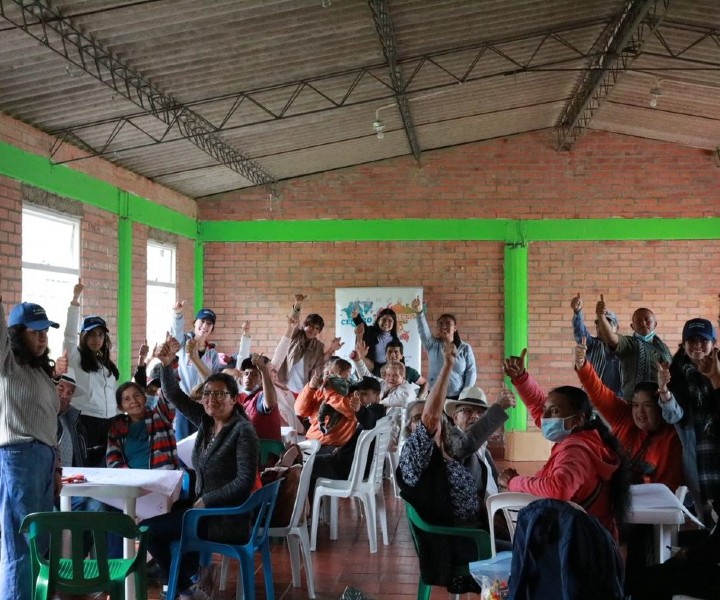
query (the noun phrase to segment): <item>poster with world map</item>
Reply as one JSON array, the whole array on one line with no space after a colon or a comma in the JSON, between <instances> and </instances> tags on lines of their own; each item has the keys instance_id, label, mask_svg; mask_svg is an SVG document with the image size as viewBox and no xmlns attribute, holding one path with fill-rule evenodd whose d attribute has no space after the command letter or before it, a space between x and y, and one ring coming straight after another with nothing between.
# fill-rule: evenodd
<instances>
[{"instance_id":1,"label":"poster with world map","mask_svg":"<svg viewBox=\"0 0 720 600\"><path fill-rule=\"evenodd\" d=\"M423 302L423 287L363 287L361 288L336 288L336 334L345 344L338 354L347 357L355 344L353 313L356 309L368 327L373 324L379 311L385 308L391 308L398 317L397 333L404 346L405 364L421 372L421 344L414 311L411 306L412 301L416 298Z\"/></svg>"}]
</instances>

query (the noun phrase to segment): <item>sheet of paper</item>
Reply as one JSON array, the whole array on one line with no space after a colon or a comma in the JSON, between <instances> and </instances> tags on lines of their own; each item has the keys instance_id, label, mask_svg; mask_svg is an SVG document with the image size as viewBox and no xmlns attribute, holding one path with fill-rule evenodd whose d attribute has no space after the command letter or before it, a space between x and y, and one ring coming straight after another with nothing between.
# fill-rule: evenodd
<instances>
[{"instance_id":1,"label":"sheet of paper","mask_svg":"<svg viewBox=\"0 0 720 600\"><path fill-rule=\"evenodd\" d=\"M192 462L192 453L197 435L197 431L191 435L177 442L177 450L179 458L187 468L194 469L194 466Z\"/></svg>"}]
</instances>

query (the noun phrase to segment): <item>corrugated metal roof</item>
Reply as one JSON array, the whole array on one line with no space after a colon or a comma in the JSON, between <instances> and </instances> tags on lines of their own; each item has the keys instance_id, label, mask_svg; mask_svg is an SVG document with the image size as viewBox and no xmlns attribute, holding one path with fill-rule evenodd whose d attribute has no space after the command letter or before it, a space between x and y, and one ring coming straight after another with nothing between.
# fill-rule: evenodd
<instances>
[{"instance_id":1,"label":"corrugated metal roof","mask_svg":"<svg viewBox=\"0 0 720 600\"><path fill-rule=\"evenodd\" d=\"M571 99L603 48L612 24L628 5L623 0L386 0L395 36L392 44L406 88L395 89L370 5L382 0L333 0L327 9L317 0L45 0L37 4L50 6L149 85L188 110L180 113L203 125L194 132L196 144L183 138L175 120L159 118L123 96L123 89L112 89L56 52L62 48L57 33L39 26L40 9L26 13L28 32L22 29L23 15L16 1L0 1L0 110L59 137L53 160L63 162L62 144L72 144L191 196L200 197L253 185L253 173L232 171L206 151L210 132L277 180L413 153L395 97L403 96L421 151L559 126ZM587 127L711 149L720 147L720 105L715 101L720 84L720 3L715 0L669 0L668 10L653 14L657 1L643 22L644 44L592 117ZM654 108L650 106L652 88L663 91ZM384 134L379 140L372 126L381 120Z\"/></svg>"}]
</instances>

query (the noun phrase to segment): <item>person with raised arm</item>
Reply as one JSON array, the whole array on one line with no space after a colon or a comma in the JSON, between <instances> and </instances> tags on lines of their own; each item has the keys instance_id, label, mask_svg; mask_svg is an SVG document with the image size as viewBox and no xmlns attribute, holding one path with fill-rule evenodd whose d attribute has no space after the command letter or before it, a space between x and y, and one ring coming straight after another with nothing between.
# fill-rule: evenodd
<instances>
[{"instance_id":1,"label":"person with raised arm","mask_svg":"<svg viewBox=\"0 0 720 600\"><path fill-rule=\"evenodd\" d=\"M80 320L80 298L84 290L81 278L73 289L73 296L68 309L66 326L64 332L64 350L68 353L69 365L75 372L77 383L86 393L75 394L71 404L81 412L80 418L86 432L87 452L86 466L93 467L104 466L106 442L111 420L118 412L115 395L119 371L111 357L112 343L106 322L101 316L89 315Z\"/></svg>"},{"instance_id":2,"label":"person with raised arm","mask_svg":"<svg viewBox=\"0 0 720 600\"><path fill-rule=\"evenodd\" d=\"M715 345L717 337L711 321L701 318L687 320L683 328L682 342L669 365L665 362L659 365L658 378L663 418L675 427L682 444L683 467L687 485L695 506L696 515L709 527L713 524L712 512L718 513L720 509L720 408L720 356Z\"/></svg>"},{"instance_id":3,"label":"person with raised arm","mask_svg":"<svg viewBox=\"0 0 720 600\"><path fill-rule=\"evenodd\" d=\"M319 314L313 313L306 316L301 328L299 319L302 303L308 298L304 294L295 294L291 313L288 317L288 326L275 351L271 362L276 367L278 374L278 380L285 385L297 396L311 379L313 373L322 371L325 363L343 345L339 337L333 338L327 348L319 338L324 326L324 320Z\"/></svg>"},{"instance_id":4,"label":"person with raised arm","mask_svg":"<svg viewBox=\"0 0 720 600\"><path fill-rule=\"evenodd\" d=\"M646 308L638 308L633 312L631 326L633 332L631 336L619 334L613 328L607 317L608 311L602 293L596 305L596 321L598 334L617 355L620 359L620 368L622 383L623 398L631 398L636 384L642 381L655 381L657 377L657 364L662 361L670 362L671 354L667 346L656 334L657 321L653 312Z\"/></svg>"},{"instance_id":5,"label":"person with raised arm","mask_svg":"<svg viewBox=\"0 0 720 600\"><path fill-rule=\"evenodd\" d=\"M194 339L200 361L213 373L219 372L222 367L220 363L219 356L214 343L209 340L210 334L215 330L216 320L216 313L209 308L203 307L196 313L192 331L184 332L184 301L177 301L173 308L173 316L170 329L171 336L180 342L180 348L177 355L178 359L178 373L181 388L185 394L190 395L193 389L205 379L192 360L186 348L187 340ZM181 412L176 415L174 427L178 442L196 431Z\"/></svg>"},{"instance_id":6,"label":"person with raised arm","mask_svg":"<svg viewBox=\"0 0 720 600\"><path fill-rule=\"evenodd\" d=\"M172 367L174 352L170 345L173 340L168 340L157 349L156 354L163 366L161 377L164 394L199 430L193 449L192 460L196 470L195 500L192 506L196 508L237 506L243 503L261 484L258 473L259 443L258 437L243 408L237 401L239 392L237 384L231 376L221 373L213 373L203 382L201 403L191 400L179 386ZM166 576L171 563L171 542L180 539L184 512L191 507L181 501L174 506L172 512L142 521L150 530L148 549ZM211 541L239 544L247 541L251 519L244 517L212 517L207 519L207 538ZM199 597L190 589L191 577L197 570L197 555L187 554L181 562L178 586L181 600L195 600Z\"/></svg>"},{"instance_id":7,"label":"person with raised arm","mask_svg":"<svg viewBox=\"0 0 720 600\"><path fill-rule=\"evenodd\" d=\"M456 356L448 383L447 398L456 400L463 389L476 385L477 369L475 357L471 346L466 342L462 341L457 329L457 321L454 315L446 313L439 316L436 323L436 335L432 335L425 314L425 310L419 299L415 298L411 304L412 309L416 312L418 328L421 339L428 356L428 379L430 387L434 385L444 362L444 348L446 344L451 343L456 347Z\"/></svg>"},{"instance_id":8,"label":"person with raised arm","mask_svg":"<svg viewBox=\"0 0 720 600\"><path fill-rule=\"evenodd\" d=\"M12 308L6 325L5 313L0 294L0 532L0 597L4 600L31 600L33 587L32 576L32 561L27 537L19 531L25 516L31 513L53 511L53 498L59 494L61 487L61 463L57 437L59 400L53 380L67 369L67 360L53 362L49 356L47 331L49 327L59 328L59 324L48 319L45 310L37 304L23 302ZM49 550L47 541L40 539L39 553Z\"/></svg>"},{"instance_id":9,"label":"person with raised arm","mask_svg":"<svg viewBox=\"0 0 720 600\"><path fill-rule=\"evenodd\" d=\"M504 373L510 378L520 397L545 438L554 443L548 461L534 476L521 476L513 468L505 469L498 477L498 485L505 490L530 493L541 497L574 501L599 520L617 540L619 527L624 521L630 502L629 488L630 474L622 446L606 425L594 411L586 391L574 386L562 386L553 389L546 395L525 368L526 348L520 355L507 357L503 362Z\"/></svg>"},{"instance_id":10,"label":"person with raised arm","mask_svg":"<svg viewBox=\"0 0 720 600\"><path fill-rule=\"evenodd\" d=\"M663 420L659 403L660 395L658 382L639 382L635 387L634 393L629 403L621 398L602 382L587 358L587 348L585 338L581 338L581 343L575 347L575 368L577 376L598 412L607 420L613 433L624 447L630 461L632 483L663 483L673 491L684 482L682 471L682 448L675 429Z\"/></svg>"},{"instance_id":11,"label":"person with raised arm","mask_svg":"<svg viewBox=\"0 0 720 600\"><path fill-rule=\"evenodd\" d=\"M615 353L601 337L598 332L598 321L599 317L595 317L596 330L597 336L593 336L585 325L583 311L583 302L579 292L571 299L570 306L573 312L572 324L575 343L579 345L584 337L587 348L587 354L586 358L602 381L614 394L622 398L623 396L619 357ZM619 331L619 324L616 314L606 309L604 318L608 321L614 334Z\"/></svg>"}]
</instances>

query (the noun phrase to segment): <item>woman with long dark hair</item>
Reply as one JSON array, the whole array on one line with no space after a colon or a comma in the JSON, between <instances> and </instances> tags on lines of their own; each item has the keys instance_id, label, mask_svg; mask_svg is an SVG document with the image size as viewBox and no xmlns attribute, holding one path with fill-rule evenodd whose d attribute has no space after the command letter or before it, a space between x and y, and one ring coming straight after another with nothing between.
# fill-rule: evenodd
<instances>
[{"instance_id":1,"label":"woman with long dark hair","mask_svg":"<svg viewBox=\"0 0 720 600\"><path fill-rule=\"evenodd\" d=\"M79 325L80 297L84 289L81 278L73 288L73 297L69 307L64 335L64 348L68 355L69 363L76 373L77 383L87 392L73 396L72 405L81 411L80 419L87 432L88 459L87 466L94 467L103 465L110 420L118 413L115 398L115 389L120 372L111 358L112 345L105 319L95 315L86 316Z\"/></svg>"},{"instance_id":2,"label":"woman with long dark hair","mask_svg":"<svg viewBox=\"0 0 720 600\"><path fill-rule=\"evenodd\" d=\"M527 492L541 497L573 501L581 506L590 514L598 518L614 537L618 540L618 526L623 523L630 503L630 470L621 444L594 410L587 393L578 387L562 386L553 389L546 395L525 368L526 348L520 355L506 358L503 363L505 374L509 377L545 438L554 443L547 463L533 476L521 476L513 469L506 469L498 478L499 485L510 491Z\"/></svg>"},{"instance_id":3,"label":"woman with long dark hair","mask_svg":"<svg viewBox=\"0 0 720 600\"><path fill-rule=\"evenodd\" d=\"M20 531L21 522L28 513L52 511L54 496L59 493L61 473L57 443L57 417L59 401L53 380L55 363L49 358L47 331L49 327L59 328L58 324L48 319L45 311L40 305L24 302L17 305L11 311L7 328L0 296L0 528L2 532L0 547L0 597L24 600L30 600L32 588L31 559L27 539Z\"/></svg>"},{"instance_id":4,"label":"woman with long dark hair","mask_svg":"<svg viewBox=\"0 0 720 600\"><path fill-rule=\"evenodd\" d=\"M417 297L411 305L417 316L418 330L424 347L428 356L428 380L430 387L434 385L444 361L444 348L446 343L452 343L456 348L457 355L453 367L448 384L447 399L458 399L463 389L476 385L477 373L476 361L472 347L461 339L457 327L457 320L455 316L449 313L444 313L437 318L436 325L436 335L432 334L425 315L425 310Z\"/></svg>"},{"instance_id":5,"label":"woman with long dark hair","mask_svg":"<svg viewBox=\"0 0 720 600\"><path fill-rule=\"evenodd\" d=\"M387 363L386 350L389 343L399 341L397 333L397 314L390 308L383 308L378 313L372 325L365 325L361 315L353 313L353 323L355 324L356 344L361 340L368 346L368 354L363 360L369 371L378 371Z\"/></svg>"}]
</instances>

